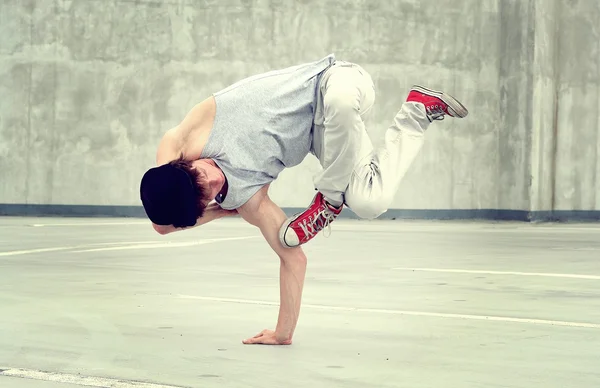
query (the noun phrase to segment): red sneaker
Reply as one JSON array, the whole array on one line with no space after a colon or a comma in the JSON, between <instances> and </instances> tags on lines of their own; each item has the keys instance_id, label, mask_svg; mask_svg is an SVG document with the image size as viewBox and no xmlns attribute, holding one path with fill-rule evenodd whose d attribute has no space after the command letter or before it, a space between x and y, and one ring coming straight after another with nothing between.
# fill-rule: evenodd
<instances>
[{"instance_id":1,"label":"red sneaker","mask_svg":"<svg viewBox=\"0 0 600 388\"><path fill-rule=\"evenodd\" d=\"M406 102L416 102L424 104L427 112L427 116L430 122L434 120L443 120L445 115L448 115L452 117L463 118L468 115L468 110L457 100L453 97L443 92L432 90L416 85L411 89Z\"/></svg>"},{"instance_id":2,"label":"red sneaker","mask_svg":"<svg viewBox=\"0 0 600 388\"><path fill-rule=\"evenodd\" d=\"M309 207L303 212L290 217L282 226L279 233L280 242L286 247L296 247L306 243L316 236L322 230L328 227L337 217L342 212L343 205L337 208L327 203L321 193L317 193Z\"/></svg>"}]
</instances>

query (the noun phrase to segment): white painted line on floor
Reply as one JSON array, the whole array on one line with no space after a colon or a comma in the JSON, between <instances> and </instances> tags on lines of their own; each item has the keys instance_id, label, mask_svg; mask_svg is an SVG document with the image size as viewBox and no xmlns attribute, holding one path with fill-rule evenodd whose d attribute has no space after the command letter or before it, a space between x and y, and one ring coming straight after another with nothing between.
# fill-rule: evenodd
<instances>
[{"instance_id":1,"label":"white painted line on floor","mask_svg":"<svg viewBox=\"0 0 600 388\"><path fill-rule=\"evenodd\" d=\"M535 324L572 327L600 329L600 324L590 323L559 321L535 319L492 316L486 316L462 314L410 311L381 309L359 308L335 306L317 305L303 304L302 308L336 311L361 312L398 315L423 316L444 318L478 320L507 322L529 324ZM186 295L178 295L179 298L200 300L214 302L276 306L280 306L278 302L273 302L211 297L194 296Z\"/></svg>"},{"instance_id":2,"label":"white painted line on floor","mask_svg":"<svg viewBox=\"0 0 600 388\"><path fill-rule=\"evenodd\" d=\"M595 280L600 280L600 275L565 274L557 273L535 273L525 272L503 271L470 270L458 269L447 269L425 268L417 268L397 267L392 270L414 271L429 272L455 273L478 274L504 275L527 276L549 277L582 279Z\"/></svg>"},{"instance_id":3,"label":"white painted line on floor","mask_svg":"<svg viewBox=\"0 0 600 388\"><path fill-rule=\"evenodd\" d=\"M102 248L97 248L73 251L72 253L98 252L103 251L131 250L142 249L170 248L187 247L213 243L227 241L250 239L259 237L257 236L243 236L241 237L237 237L216 239L212 239L182 242L171 242L149 243L144 243L129 245L118 246Z\"/></svg>"},{"instance_id":4,"label":"white painted line on floor","mask_svg":"<svg viewBox=\"0 0 600 388\"><path fill-rule=\"evenodd\" d=\"M145 224L150 225L147 221L139 221L137 222L94 222L90 223L90 222L84 223L86 222L78 223L65 223L33 224L30 226L34 227L45 227L68 226L117 226L124 225L122 226L135 225L141 225Z\"/></svg>"},{"instance_id":5,"label":"white painted line on floor","mask_svg":"<svg viewBox=\"0 0 600 388\"><path fill-rule=\"evenodd\" d=\"M79 247L83 247L102 246L120 245L135 244L149 244L162 243L165 241L161 241L156 240L152 241L129 241L115 242L93 243L77 246Z\"/></svg>"},{"instance_id":6,"label":"white painted line on floor","mask_svg":"<svg viewBox=\"0 0 600 388\"><path fill-rule=\"evenodd\" d=\"M55 247L51 248L45 248L26 250L9 251L5 252L0 252L0 257L5 256L12 256L28 254L33 253L40 253L47 252L62 251L71 249L77 247Z\"/></svg>"},{"instance_id":7,"label":"white painted line on floor","mask_svg":"<svg viewBox=\"0 0 600 388\"><path fill-rule=\"evenodd\" d=\"M255 238L260 236L244 236L238 237L200 240L184 242L147 241L131 242L116 242L94 243L80 245L57 247L40 248L27 250L20 250L0 252L0 257L13 256L38 253L65 251L71 250L74 253L121 250L136 249L168 248L177 247L183 247L199 245L225 241L240 240ZM97 247L99 246L103 248L99 248L81 249L88 247Z\"/></svg>"},{"instance_id":8,"label":"white painted line on floor","mask_svg":"<svg viewBox=\"0 0 600 388\"><path fill-rule=\"evenodd\" d=\"M62 251L69 250L78 249L86 247L99 246L119 245L128 244L142 244L161 243L158 241L150 241L146 242L120 242L100 243L96 243L81 245L59 247L55 247L41 248L26 250L18 250L12 251L0 252L0 257L7 256L13 256L29 254L36 253L40 253Z\"/></svg>"},{"instance_id":9,"label":"white painted line on floor","mask_svg":"<svg viewBox=\"0 0 600 388\"><path fill-rule=\"evenodd\" d=\"M97 377L76 375L64 373L57 373L24 369L0 368L0 377L4 376L9 377L56 382L66 384L71 384L83 386L103 388L185 388L178 386L131 381L108 378Z\"/></svg>"}]
</instances>

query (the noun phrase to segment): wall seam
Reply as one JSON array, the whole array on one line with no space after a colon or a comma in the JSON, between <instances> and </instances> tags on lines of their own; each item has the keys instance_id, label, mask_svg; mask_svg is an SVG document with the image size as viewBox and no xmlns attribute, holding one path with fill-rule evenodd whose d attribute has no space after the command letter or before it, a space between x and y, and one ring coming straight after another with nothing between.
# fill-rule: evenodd
<instances>
[{"instance_id":1,"label":"wall seam","mask_svg":"<svg viewBox=\"0 0 600 388\"><path fill-rule=\"evenodd\" d=\"M32 103L33 73L34 61L31 54L33 50L33 20L35 12L35 2L32 2L31 14L29 16L29 32L30 36L29 49L29 71L27 107L27 127L25 161L25 196L24 200L26 204L30 202L29 196L31 157L31 135L32 129L31 125Z\"/></svg>"},{"instance_id":2,"label":"wall seam","mask_svg":"<svg viewBox=\"0 0 600 388\"><path fill-rule=\"evenodd\" d=\"M559 33L561 25L561 21L560 12L562 7L560 7L561 1L559 0L555 0L554 3L556 19L555 20L553 34L554 34L552 42L554 46L553 57L554 98L554 104L553 111L554 115L553 119L552 138L552 148L550 172L551 203L551 207L550 211L553 212L556 210L556 179L558 144L558 131L559 109L560 81L559 54L561 50Z\"/></svg>"},{"instance_id":3,"label":"wall seam","mask_svg":"<svg viewBox=\"0 0 600 388\"><path fill-rule=\"evenodd\" d=\"M534 111L535 84L534 79L536 52L535 47L537 43L536 35L537 31L537 5L536 0L531 0L529 4L529 16L527 32L528 35L527 40L528 46L534 48L527 52L527 61L528 65L526 69L527 94L526 115L526 121L525 125L527 126L525 140L527 144L523 146L524 154L525 177L524 193L526 200L526 206L529 214L533 210L532 207L532 150L535 138L533 135Z\"/></svg>"}]
</instances>

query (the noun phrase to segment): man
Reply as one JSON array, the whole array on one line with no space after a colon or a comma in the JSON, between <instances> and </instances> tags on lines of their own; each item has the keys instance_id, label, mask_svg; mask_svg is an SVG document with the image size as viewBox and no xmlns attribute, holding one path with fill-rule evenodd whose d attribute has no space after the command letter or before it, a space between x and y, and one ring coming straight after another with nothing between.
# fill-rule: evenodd
<instances>
[{"instance_id":1,"label":"man","mask_svg":"<svg viewBox=\"0 0 600 388\"><path fill-rule=\"evenodd\" d=\"M194 227L231 214L238 214L249 223L259 228L267 242L280 258L280 304L279 317L275 330L266 330L242 342L249 344L291 344L299 313L307 259L301 247L335 220L345 205L363 219L373 219L385 212L392 201L402 179L423 144L425 131L432 121L446 117L467 117L467 109L452 96L420 87L413 88L385 134L385 144L379 149L374 149L365 128L364 119L371 109L375 99L374 84L369 74L359 65L336 60L333 54L316 61L248 77L216 93L192 108L180 124L166 132L159 145L156 158L157 166L149 170L142 179L140 191L142 203L156 231L163 234ZM309 207L303 212L290 218L268 197L268 187L283 169L299 165L310 152L317 157L322 167L314 182L317 193Z\"/></svg>"}]
</instances>

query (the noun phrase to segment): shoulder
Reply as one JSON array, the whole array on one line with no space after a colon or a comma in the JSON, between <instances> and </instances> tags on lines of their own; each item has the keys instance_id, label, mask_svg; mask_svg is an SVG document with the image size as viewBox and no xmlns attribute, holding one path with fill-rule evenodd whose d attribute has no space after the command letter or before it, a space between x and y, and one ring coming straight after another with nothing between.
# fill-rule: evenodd
<instances>
[{"instance_id":1,"label":"shoulder","mask_svg":"<svg viewBox=\"0 0 600 388\"><path fill-rule=\"evenodd\" d=\"M192 160L200 159L207 142L215 120L216 107L214 98L212 96L195 105L186 115L178 126L178 131L177 136L182 145L182 149L183 153L187 159Z\"/></svg>"}]
</instances>

